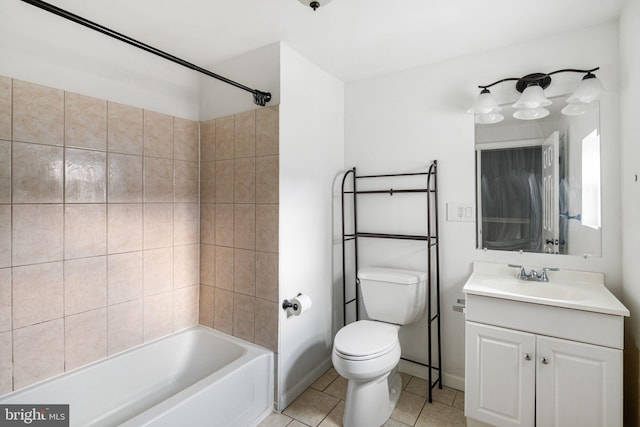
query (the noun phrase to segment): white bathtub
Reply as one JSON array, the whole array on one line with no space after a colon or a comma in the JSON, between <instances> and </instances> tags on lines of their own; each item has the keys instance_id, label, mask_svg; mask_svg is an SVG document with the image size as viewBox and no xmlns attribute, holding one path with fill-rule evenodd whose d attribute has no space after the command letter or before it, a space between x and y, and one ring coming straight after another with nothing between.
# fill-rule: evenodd
<instances>
[{"instance_id":1,"label":"white bathtub","mask_svg":"<svg viewBox=\"0 0 640 427\"><path fill-rule=\"evenodd\" d=\"M273 410L273 352L202 326L196 326L173 335L146 344L1 397L0 404L69 404L70 426L124 426L129 427L152 426L232 426L245 427L255 425Z\"/></svg>"}]
</instances>

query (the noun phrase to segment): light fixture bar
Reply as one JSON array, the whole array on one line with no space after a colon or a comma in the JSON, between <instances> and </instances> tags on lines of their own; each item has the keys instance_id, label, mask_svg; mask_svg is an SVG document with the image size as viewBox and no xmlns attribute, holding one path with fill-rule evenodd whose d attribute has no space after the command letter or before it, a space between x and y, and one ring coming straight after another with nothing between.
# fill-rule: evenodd
<instances>
[{"instance_id":1,"label":"light fixture bar","mask_svg":"<svg viewBox=\"0 0 640 427\"><path fill-rule=\"evenodd\" d=\"M596 67L592 69L575 69L571 68L558 70L547 73L535 73L519 78L515 77L505 78L494 82L488 85L479 85L478 88L483 89L487 89L493 86L506 81L516 81L519 83L515 86L521 93L529 84L539 82L537 81L545 80L545 78L549 78L549 84L550 82L550 76L559 73L565 72L586 73L586 74L594 72L600 69L600 67ZM522 86L522 89L518 89L519 86ZM549 85L547 84L545 87Z\"/></svg>"},{"instance_id":2,"label":"light fixture bar","mask_svg":"<svg viewBox=\"0 0 640 427\"><path fill-rule=\"evenodd\" d=\"M196 71L253 94L253 98L255 105L264 106L272 99L270 93L251 88L205 69L175 56L146 44L101 25L53 5L40 0L21 0L24 2L96 31L123 42L190 69Z\"/></svg>"}]
</instances>

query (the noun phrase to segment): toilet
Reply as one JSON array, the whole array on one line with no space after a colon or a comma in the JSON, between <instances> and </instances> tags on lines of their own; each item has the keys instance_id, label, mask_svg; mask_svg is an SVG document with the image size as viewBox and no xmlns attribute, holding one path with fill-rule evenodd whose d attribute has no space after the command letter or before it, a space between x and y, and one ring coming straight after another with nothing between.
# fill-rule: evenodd
<instances>
[{"instance_id":1,"label":"toilet","mask_svg":"<svg viewBox=\"0 0 640 427\"><path fill-rule=\"evenodd\" d=\"M344 427L379 427L387 421L396 405L402 388L402 381L397 369L401 353L398 332L400 326L416 322L423 316L426 303L426 273L415 271L376 267L369 267L358 270L358 277L361 290L361 298L370 320L360 320L343 327L335 336L332 355L333 366L340 375L348 380L347 395L343 423Z\"/></svg>"}]
</instances>

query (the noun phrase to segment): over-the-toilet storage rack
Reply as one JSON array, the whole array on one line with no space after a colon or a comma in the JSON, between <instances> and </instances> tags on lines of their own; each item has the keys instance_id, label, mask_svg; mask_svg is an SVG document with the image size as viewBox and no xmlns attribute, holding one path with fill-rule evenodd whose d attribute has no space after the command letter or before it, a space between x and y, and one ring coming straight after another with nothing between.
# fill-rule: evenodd
<instances>
[{"instance_id":1,"label":"over-the-toilet storage rack","mask_svg":"<svg viewBox=\"0 0 640 427\"><path fill-rule=\"evenodd\" d=\"M424 172L372 175L357 175L355 167L345 172L342 182L342 239L343 315L344 323L347 324L347 307L351 304L355 304L355 319L360 320L359 305L359 294L357 274L359 266L358 245L359 239L365 238L410 240L426 242L427 247L426 254L427 292L426 311L428 327L427 340L427 364L402 357L403 360L427 367L429 387L428 392L429 402L432 402L433 388L437 385L442 389L441 350L439 255L438 220L437 161L434 160ZM410 193L425 194L427 199L426 226L426 234L422 235L393 234L377 233L361 231L358 227L358 197L376 194L387 194L391 196L400 193ZM415 176L425 175L426 183L424 187L417 188L358 190L357 181L362 180L380 179L384 181L391 181L395 178ZM353 259L355 276L353 281L347 279L347 264L346 247L348 242L354 242L354 255ZM346 231L345 198L352 195L352 207L349 215L352 219L351 232ZM348 280L355 290L350 293L355 297L348 299ZM434 361L433 353L434 339L437 347L437 361ZM345 188L351 176L350 189Z\"/></svg>"}]
</instances>

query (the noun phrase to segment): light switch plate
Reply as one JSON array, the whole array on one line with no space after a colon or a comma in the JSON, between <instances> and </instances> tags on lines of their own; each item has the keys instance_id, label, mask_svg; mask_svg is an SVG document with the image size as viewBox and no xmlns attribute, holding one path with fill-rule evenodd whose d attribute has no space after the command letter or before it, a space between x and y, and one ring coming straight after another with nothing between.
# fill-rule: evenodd
<instances>
[{"instance_id":1,"label":"light switch plate","mask_svg":"<svg viewBox=\"0 0 640 427\"><path fill-rule=\"evenodd\" d=\"M447 202L447 221L464 222L471 222L475 221L475 215L474 206L472 203L452 202Z\"/></svg>"}]
</instances>

